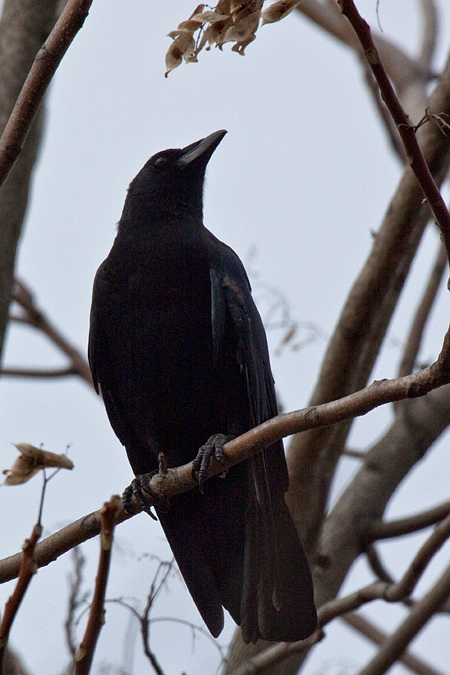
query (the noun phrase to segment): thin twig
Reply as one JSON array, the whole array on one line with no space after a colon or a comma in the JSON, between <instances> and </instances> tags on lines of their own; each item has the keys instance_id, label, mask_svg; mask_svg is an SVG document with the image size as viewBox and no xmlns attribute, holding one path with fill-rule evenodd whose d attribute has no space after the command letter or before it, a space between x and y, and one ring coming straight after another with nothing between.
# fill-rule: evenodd
<instances>
[{"instance_id":1,"label":"thin twig","mask_svg":"<svg viewBox=\"0 0 450 675\"><path fill-rule=\"evenodd\" d=\"M11 628L26 591L33 576L37 571L38 567L34 559L34 553L36 545L42 533L42 526L39 521L34 527L30 539L26 539L23 545L23 552L21 556L21 564L18 581L12 594L6 604L2 621L0 627L0 675L3 675L4 658Z\"/></svg>"},{"instance_id":2,"label":"thin twig","mask_svg":"<svg viewBox=\"0 0 450 675\"><path fill-rule=\"evenodd\" d=\"M448 260L450 260L450 213L429 169L421 150L416 135L416 128L411 124L409 119L402 107L386 72L372 38L370 26L360 15L353 0L337 0L343 13L347 17L356 33L368 62L380 89L382 98L390 112L399 132L405 148L407 159L414 173L432 211L442 235L442 239L446 250Z\"/></svg>"},{"instance_id":3,"label":"thin twig","mask_svg":"<svg viewBox=\"0 0 450 675\"><path fill-rule=\"evenodd\" d=\"M116 496L111 498L110 502L105 503L100 511L101 525L100 540L101 548L95 588L86 631L75 656L75 675L88 675L90 670L99 635L104 622L104 602L111 558L111 553L116 512L121 504L120 499Z\"/></svg>"},{"instance_id":4,"label":"thin twig","mask_svg":"<svg viewBox=\"0 0 450 675\"><path fill-rule=\"evenodd\" d=\"M345 457L346 456L358 459L363 460L366 458L366 453L365 451L361 451L349 448L345 448L342 453Z\"/></svg>"},{"instance_id":5,"label":"thin twig","mask_svg":"<svg viewBox=\"0 0 450 675\"><path fill-rule=\"evenodd\" d=\"M5 376L44 379L64 377L72 375L79 375L79 371L72 367L56 369L37 369L5 368L0 371L0 375Z\"/></svg>"},{"instance_id":6,"label":"thin twig","mask_svg":"<svg viewBox=\"0 0 450 675\"><path fill-rule=\"evenodd\" d=\"M389 637L377 628L359 613L349 613L341 617L342 620L376 644L382 646ZM411 670L419 675L444 675L441 672L434 669L417 657L406 651L400 656L398 660Z\"/></svg>"},{"instance_id":7,"label":"thin twig","mask_svg":"<svg viewBox=\"0 0 450 675\"><path fill-rule=\"evenodd\" d=\"M422 23L423 29L421 32L422 38L422 42L418 61L421 67L425 70L431 71L432 64L434 55L436 50L439 25L439 18L435 0L420 0L422 12Z\"/></svg>"},{"instance_id":8,"label":"thin twig","mask_svg":"<svg viewBox=\"0 0 450 675\"><path fill-rule=\"evenodd\" d=\"M367 63L367 60L361 56L361 61L363 65L364 69L365 80L371 94L382 123L386 131L392 148L403 166L406 162L406 155L404 147L402 143L396 126L389 112L381 98L380 91L372 72Z\"/></svg>"},{"instance_id":9,"label":"thin twig","mask_svg":"<svg viewBox=\"0 0 450 675\"><path fill-rule=\"evenodd\" d=\"M30 369L7 368L0 371L2 375L32 377L60 377L74 374L79 376L88 384L93 387L92 377L88 363L79 350L75 348L49 320L36 304L33 294L23 282L16 280L13 289L13 300L21 307L24 312L22 316L10 318L22 322L39 330L49 338L71 361L71 365L67 368L55 369Z\"/></svg>"},{"instance_id":10,"label":"thin twig","mask_svg":"<svg viewBox=\"0 0 450 675\"><path fill-rule=\"evenodd\" d=\"M382 563L380 558L378 552L373 544L369 544L365 551L367 558L370 567L374 573L379 579L393 585L394 580L387 571Z\"/></svg>"},{"instance_id":11,"label":"thin twig","mask_svg":"<svg viewBox=\"0 0 450 675\"><path fill-rule=\"evenodd\" d=\"M151 610L158 595L165 584L172 568L173 560L168 566L167 563L160 563L154 579L152 582L143 614L140 618L142 640L144 653L151 664L157 675L164 675L164 672L155 654L150 647L150 621L149 617ZM156 581L159 571L164 568L161 566L165 566L165 571L157 585Z\"/></svg>"},{"instance_id":12,"label":"thin twig","mask_svg":"<svg viewBox=\"0 0 450 675\"><path fill-rule=\"evenodd\" d=\"M445 271L447 261L445 249L441 243L429 279L418 307L406 341L406 345L398 373L399 378L413 372L416 362L425 328Z\"/></svg>"},{"instance_id":13,"label":"thin twig","mask_svg":"<svg viewBox=\"0 0 450 675\"><path fill-rule=\"evenodd\" d=\"M42 47L37 54L0 140L0 185L3 184L21 151L30 128L53 76L62 59L77 33L81 29L88 13L93 0L68 0L66 5L52 31Z\"/></svg>"},{"instance_id":14,"label":"thin twig","mask_svg":"<svg viewBox=\"0 0 450 675\"><path fill-rule=\"evenodd\" d=\"M67 617L64 623L67 647L73 659L77 649L75 643L74 627L75 625L75 615L80 606L86 602L87 598L87 593L81 594L81 588L83 580L83 570L86 560L79 547L75 547L72 551L73 557L73 563L74 573L70 580L70 589L68 601Z\"/></svg>"},{"instance_id":15,"label":"thin twig","mask_svg":"<svg viewBox=\"0 0 450 675\"><path fill-rule=\"evenodd\" d=\"M413 639L427 623L433 615L442 605L450 594L450 565L437 582L421 601L416 603L405 620L400 625L394 633L390 635L371 661L360 671L359 675L382 675L396 662Z\"/></svg>"},{"instance_id":16,"label":"thin twig","mask_svg":"<svg viewBox=\"0 0 450 675\"><path fill-rule=\"evenodd\" d=\"M450 514L450 500L438 506L416 515L390 522L379 521L372 524L366 538L371 541L396 537L403 535L412 533L431 526L441 521Z\"/></svg>"}]
</instances>

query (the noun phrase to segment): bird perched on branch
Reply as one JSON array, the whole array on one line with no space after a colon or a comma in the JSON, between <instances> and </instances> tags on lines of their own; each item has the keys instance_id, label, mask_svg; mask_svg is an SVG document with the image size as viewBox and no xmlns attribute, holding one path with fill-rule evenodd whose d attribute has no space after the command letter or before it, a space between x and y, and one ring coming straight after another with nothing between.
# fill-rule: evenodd
<instances>
[{"instance_id":1,"label":"bird perched on branch","mask_svg":"<svg viewBox=\"0 0 450 675\"><path fill-rule=\"evenodd\" d=\"M238 256L203 226L203 184L207 163L226 132L221 130L182 149L171 149L155 154L131 182L111 252L98 271L94 282L89 347L89 360L95 385L102 394L110 422L126 451L137 480L132 483L136 492L144 488L149 474L158 470L158 456L161 451L169 468L196 459L196 469L202 469L202 488L172 497L168 506L155 508L190 593L212 635L217 637L223 628L223 606L241 628L244 641L295 641L310 636L316 625L311 576L298 536L284 499L289 482L282 441L230 469L225 478L215 477L203 482L203 473L211 454L218 456L225 442L278 414L264 328L253 300L247 275Z\"/></svg>"}]
</instances>

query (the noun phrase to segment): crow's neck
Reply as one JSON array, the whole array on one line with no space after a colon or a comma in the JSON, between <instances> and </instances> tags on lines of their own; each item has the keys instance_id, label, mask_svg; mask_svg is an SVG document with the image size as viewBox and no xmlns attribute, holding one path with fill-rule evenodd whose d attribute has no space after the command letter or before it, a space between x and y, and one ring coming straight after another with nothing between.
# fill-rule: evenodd
<instances>
[{"instance_id":1,"label":"crow's neck","mask_svg":"<svg viewBox=\"0 0 450 675\"><path fill-rule=\"evenodd\" d=\"M165 250L172 257L176 250L187 251L201 247L205 236L205 230L203 223L201 203L199 208L186 207L170 208L163 208L159 205L136 204L132 205L126 204L119 224L115 243L115 247L127 251L128 256L136 254L138 258L155 255L156 251L163 255Z\"/></svg>"}]
</instances>

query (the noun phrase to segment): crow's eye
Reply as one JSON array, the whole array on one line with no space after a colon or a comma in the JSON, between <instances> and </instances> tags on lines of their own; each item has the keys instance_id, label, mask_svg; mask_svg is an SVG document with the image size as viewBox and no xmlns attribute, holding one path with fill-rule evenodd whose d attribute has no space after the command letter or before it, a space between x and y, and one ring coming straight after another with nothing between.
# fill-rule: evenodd
<instances>
[{"instance_id":1,"label":"crow's eye","mask_svg":"<svg viewBox=\"0 0 450 675\"><path fill-rule=\"evenodd\" d=\"M155 165L162 166L160 165L164 165L167 161L167 158L165 157L160 157L155 161Z\"/></svg>"}]
</instances>

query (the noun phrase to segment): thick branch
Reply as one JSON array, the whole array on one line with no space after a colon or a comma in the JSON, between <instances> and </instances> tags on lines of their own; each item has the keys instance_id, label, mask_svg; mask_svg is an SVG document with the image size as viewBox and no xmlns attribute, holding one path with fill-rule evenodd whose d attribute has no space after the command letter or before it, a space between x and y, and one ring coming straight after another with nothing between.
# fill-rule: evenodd
<instances>
[{"instance_id":1,"label":"thick branch","mask_svg":"<svg viewBox=\"0 0 450 675\"><path fill-rule=\"evenodd\" d=\"M58 0L5 0L0 25L0 133L3 132L20 91L35 56L51 29L55 19ZM17 243L19 238L27 205L30 180L41 137L43 110L41 109L24 146L24 150L5 184L0 189L0 357L4 339L12 290Z\"/></svg>"},{"instance_id":2,"label":"thick branch","mask_svg":"<svg viewBox=\"0 0 450 675\"><path fill-rule=\"evenodd\" d=\"M372 251L352 289L344 306L337 326L328 346L317 385L311 399L313 405L338 398L364 386L372 369L429 216L429 210L423 203L423 195L412 172L407 168L387 212L385 219L375 238ZM291 483L289 505L309 551L314 549L336 464L347 438L351 425L347 424L294 437L289 447L288 460ZM449 150L450 136L443 136L435 125L428 125L421 130L423 152L437 183L441 183L447 172L450 158ZM450 62L449 58L440 82L430 100L430 109L450 113ZM305 533L305 522L309 528Z\"/></svg>"}]
</instances>

